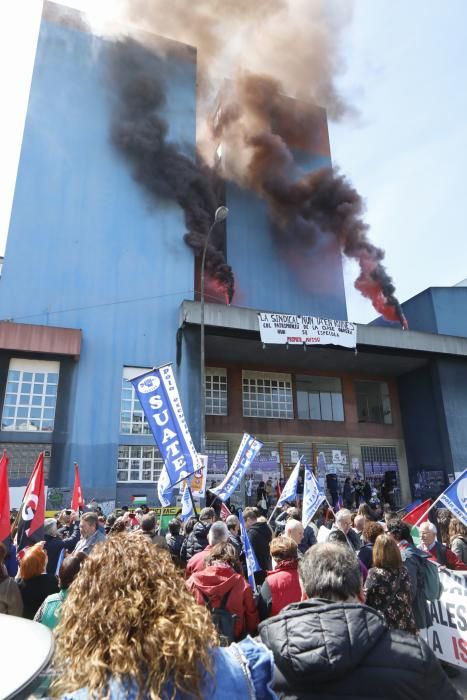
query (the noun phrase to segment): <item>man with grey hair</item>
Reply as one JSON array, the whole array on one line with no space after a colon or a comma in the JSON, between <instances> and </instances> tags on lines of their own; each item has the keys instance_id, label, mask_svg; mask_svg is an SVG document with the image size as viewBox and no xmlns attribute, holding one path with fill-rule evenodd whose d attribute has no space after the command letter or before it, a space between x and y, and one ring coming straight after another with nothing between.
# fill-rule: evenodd
<instances>
[{"instance_id":1,"label":"man with grey hair","mask_svg":"<svg viewBox=\"0 0 467 700\"><path fill-rule=\"evenodd\" d=\"M302 524L299 520L294 519L290 519L286 522L284 534L291 539L299 546L303 539L304 533L304 528ZM299 550L299 559L303 556Z\"/></svg>"},{"instance_id":2,"label":"man with grey hair","mask_svg":"<svg viewBox=\"0 0 467 700\"><path fill-rule=\"evenodd\" d=\"M365 604L359 567L355 556L347 546L326 543L314 546L305 554L299 566L302 590L308 599L288 606L276 616L260 624L259 629L261 640L273 653L275 668L273 688L282 700L322 698L355 698L370 697L374 700L406 700L409 696L413 700L460 700L460 696L450 683L434 654L421 637L397 630L389 629L382 615Z\"/></svg>"},{"instance_id":3,"label":"man with grey hair","mask_svg":"<svg viewBox=\"0 0 467 700\"><path fill-rule=\"evenodd\" d=\"M335 521L329 533L328 542L340 541L340 536L335 537L336 530L338 530L344 534L348 543L355 551L359 550L362 544L357 534L352 530L352 515L349 509L341 508L336 514Z\"/></svg>"},{"instance_id":4,"label":"man with grey hair","mask_svg":"<svg viewBox=\"0 0 467 700\"><path fill-rule=\"evenodd\" d=\"M47 553L48 558L46 572L49 574L55 575L61 552L65 547L63 540L58 535L58 528L56 518L46 518L44 521L44 549Z\"/></svg>"},{"instance_id":5,"label":"man with grey hair","mask_svg":"<svg viewBox=\"0 0 467 700\"><path fill-rule=\"evenodd\" d=\"M80 528L81 538L72 553L75 555L81 552L87 555L90 555L95 545L106 539L105 534L98 529L98 517L96 513L92 512L87 512L82 515L80 521Z\"/></svg>"},{"instance_id":6,"label":"man with grey hair","mask_svg":"<svg viewBox=\"0 0 467 700\"><path fill-rule=\"evenodd\" d=\"M185 573L187 578L196 572L203 570L205 565L205 560L212 548L217 544L228 541L229 532L225 523L221 521L217 521L212 524L208 533L208 545L204 550L194 555L188 562Z\"/></svg>"},{"instance_id":7,"label":"man with grey hair","mask_svg":"<svg viewBox=\"0 0 467 700\"><path fill-rule=\"evenodd\" d=\"M421 549L428 553L430 559L435 562L452 570L467 570L466 566L454 553L450 548L437 540L437 529L433 522L426 521L419 526L419 530L421 539Z\"/></svg>"}]
</instances>

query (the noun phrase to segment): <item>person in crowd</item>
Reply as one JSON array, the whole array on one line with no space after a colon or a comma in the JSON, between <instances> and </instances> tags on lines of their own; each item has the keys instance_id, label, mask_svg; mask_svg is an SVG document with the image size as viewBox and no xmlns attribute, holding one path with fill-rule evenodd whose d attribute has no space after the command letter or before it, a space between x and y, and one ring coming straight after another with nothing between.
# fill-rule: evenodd
<instances>
[{"instance_id":1,"label":"person in crowd","mask_svg":"<svg viewBox=\"0 0 467 700\"><path fill-rule=\"evenodd\" d=\"M308 599L288 606L276 616L259 624L260 639L272 651L276 668L273 688L281 698L299 698L305 700L324 698L358 698L367 697L373 700L408 700L460 700L460 696L450 683L434 654L419 636L390 629L380 613L363 603L362 583L356 557L349 548L333 543L315 545L306 553L299 566L302 587Z\"/></svg>"},{"instance_id":2,"label":"person in crowd","mask_svg":"<svg viewBox=\"0 0 467 700\"><path fill-rule=\"evenodd\" d=\"M366 479L363 483L362 492L362 496L365 503L367 504L371 501L372 495L372 489L370 484Z\"/></svg>"},{"instance_id":3,"label":"person in crowd","mask_svg":"<svg viewBox=\"0 0 467 700\"><path fill-rule=\"evenodd\" d=\"M236 515L231 515L227 517L225 522L228 530L228 540L235 550L237 556L240 560L243 552L243 546L241 538L240 521Z\"/></svg>"},{"instance_id":4,"label":"person in crowd","mask_svg":"<svg viewBox=\"0 0 467 700\"><path fill-rule=\"evenodd\" d=\"M180 521L176 519L172 519L168 524L168 531L165 537L167 545L173 560L177 564L181 564L181 550L184 540L183 534L181 536L181 525Z\"/></svg>"},{"instance_id":5,"label":"person in crowd","mask_svg":"<svg viewBox=\"0 0 467 700\"><path fill-rule=\"evenodd\" d=\"M252 507L248 507L244 509L243 514L249 540L261 570L255 574L255 580L260 586L265 578L266 572L272 568L272 563L269 548L270 543L272 539L272 533L271 529L267 523L258 521L259 513L257 509Z\"/></svg>"},{"instance_id":6,"label":"person in crowd","mask_svg":"<svg viewBox=\"0 0 467 700\"><path fill-rule=\"evenodd\" d=\"M316 535L313 527L309 524L304 528L302 540L298 545L298 550L303 554L312 546L316 543ZM302 516L300 509L294 506L287 508L287 520L293 519L301 522Z\"/></svg>"},{"instance_id":7,"label":"person in crowd","mask_svg":"<svg viewBox=\"0 0 467 700\"><path fill-rule=\"evenodd\" d=\"M13 615L21 617L23 613L23 603L21 593L17 583L14 579L10 577L4 563L8 550L4 543L0 541L0 614Z\"/></svg>"},{"instance_id":8,"label":"person in crowd","mask_svg":"<svg viewBox=\"0 0 467 700\"><path fill-rule=\"evenodd\" d=\"M65 547L63 540L58 535L57 521L53 518L48 518L44 520L44 548L47 554L48 563L47 564L47 573L54 575L56 574L57 565L62 551Z\"/></svg>"},{"instance_id":9,"label":"person in crowd","mask_svg":"<svg viewBox=\"0 0 467 700\"><path fill-rule=\"evenodd\" d=\"M192 531L188 536L186 546L186 561L188 562L192 557L206 548L208 544L208 533L215 519L215 510L211 507L201 509L198 522L195 523Z\"/></svg>"},{"instance_id":10,"label":"person in crowd","mask_svg":"<svg viewBox=\"0 0 467 700\"><path fill-rule=\"evenodd\" d=\"M274 526L276 534L283 534L285 527L286 520L288 519L288 509L291 507L289 503L285 502L281 507L279 514L274 518Z\"/></svg>"},{"instance_id":11,"label":"person in crowd","mask_svg":"<svg viewBox=\"0 0 467 700\"><path fill-rule=\"evenodd\" d=\"M350 477L346 477L343 488L343 492L342 494L344 507L348 509L352 509L354 505L355 501L355 492Z\"/></svg>"},{"instance_id":12,"label":"person in crowd","mask_svg":"<svg viewBox=\"0 0 467 700\"><path fill-rule=\"evenodd\" d=\"M156 529L156 515L149 513L145 515L141 514L140 529L135 531L134 534L140 534L146 538L151 543L159 547L168 548L166 540L163 536L159 535Z\"/></svg>"},{"instance_id":13,"label":"person in crowd","mask_svg":"<svg viewBox=\"0 0 467 700\"><path fill-rule=\"evenodd\" d=\"M352 529L358 538L360 544L360 548L363 544L363 529L366 522L365 516L354 513L353 516L353 520Z\"/></svg>"},{"instance_id":14,"label":"person in crowd","mask_svg":"<svg viewBox=\"0 0 467 700\"><path fill-rule=\"evenodd\" d=\"M411 585L408 572L402 561L401 553L395 541L390 535L383 533L377 536L373 548L373 566L369 570L365 585L366 604L383 613L390 628L402 630L414 634L416 633L416 626L411 603Z\"/></svg>"},{"instance_id":15,"label":"person in crowd","mask_svg":"<svg viewBox=\"0 0 467 700\"><path fill-rule=\"evenodd\" d=\"M361 480L359 479L354 479L353 483L354 493L355 504L356 508L359 508L363 496L362 495L363 485Z\"/></svg>"},{"instance_id":16,"label":"person in crowd","mask_svg":"<svg viewBox=\"0 0 467 700\"><path fill-rule=\"evenodd\" d=\"M58 520L59 527L58 532L59 536L65 539L71 537L75 532L75 528L77 521L76 514L70 509L65 509L60 512Z\"/></svg>"},{"instance_id":17,"label":"person in crowd","mask_svg":"<svg viewBox=\"0 0 467 700\"><path fill-rule=\"evenodd\" d=\"M292 539L296 544L298 549L303 539L304 531L303 525L299 520L293 519L287 520L284 533L286 537ZM299 552L300 559L303 556L300 550Z\"/></svg>"},{"instance_id":18,"label":"person in crowd","mask_svg":"<svg viewBox=\"0 0 467 700\"><path fill-rule=\"evenodd\" d=\"M183 523L177 514L176 519L180 521L183 531L184 540L180 552L180 556L183 564L186 565L187 559L187 553L188 539L193 530L195 525L199 522L197 516L191 516ZM180 513L181 516L181 510Z\"/></svg>"},{"instance_id":19,"label":"person in crowd","mask_svg":"<svg viewBox=\"0 0 467 700\"><path fill-rule=\"evenodd\" d=\"M192 557L188 562L186 568L186 574L187 578L193 574L204 569L206 558L215 545L228 541L229 532L226 525L223 521L218 521L213 523L208 532L208 542L206 548Z\"/></svg>"},{"instance_id":20,"label":"person in crowd","mask_svg":"<svg viewBox=\"0 0 467 700\"><path fill-rule=\"evenodd\" d=\"M212 608L222 607L236 617L235 624L235 641L241 640L246 634L255 634L259 619L251 588L241 572L241 565L230 542L224 541L212 547L205 561L205 568L192 574L187 581L187 586L199 604L204 605L208 604Z\"/></svg>"},{"instance_id":21,"label":"person in crowd","mask_svg":"<svg viewBox=\"0 0 467 700\"><path fill-rule=\"evenodd\" d=\"M266 579L261 587L258 600L259 615L262 620L277 614L285 607L291 603L300 601L302 596L298 572L298 550L296 542L292 538L285 536L279 536L272 540L270 547L271 556L275 567L273 571L268 572Z\"/></svg>"},{"instance_id":22,"label":"person in crowd","mask_svg":"<svg viewBox=\"0 0 467 700\"><path fill-rule=\"evenodd\" d=\"M447 568L453 570L467 570L467 566L444 544L437 541L437 528L432 522L426 521L420 525L419 529L421 540L421 549L428 553L430 559Z\"/></svg>"},{"instance_id":23,"label":"person in crowd","mask_svg":"<svg viewBox=\"0 0 467 700\"><path fill-rule=\"evenodd\" d=\"M266 515L268 510L267 499L267 494L264 481L260 481L257 488L256 492L257 508L260 512L261 515Z\"/></svg>"},{"instance_id":24,"label":"person in crowd","mask_svg":"<svg viewBox=\"0 0 467 700\"><path fill-rule=\"evenodd\" d=\"M450 510L446 508L440 508L436 510L436 517L438 525L439 531L439 538L442 543L449 546L450 539L449 536L449 528L452 517L453 518L452 514Z\"/></svg>"},{"instance_id":25,"label":"person in crowd","mask_svg":"<svg viewBox=\"0 0 467 700\"><path fill-rule=\"evenodd\" d=\"M4 562L3 562L9 577L16 577L19 567L17 557L16 558L17 551L16 547L12 540L7 540L3 543L6 547L7 551ZM13 527L15 521L14 517L10 516L10 526Z\"/></svg>"},{"instance_id":26,"label":"person in crowd","mask_svg":"<svg viewBox=\"0 0 467 700\"><path fill-rule=\"evenodd\" d=\"M388 522L388 532L395 540L401 553L402 560L409 574L411 585L411 604L417 630L425 629L430 626L432 620L423 588L423 575L422 566L419 560L424 559L428 559L428 554L415 547L410 532L409 525L397 519Z\"/></svg>"},{"instance_id":27,"label":"person in crowd","mask_svg":"<svg viewBox=\"0 0 467 700\"><path fill-rule=\"evenodd\" d=\"M268 510L271 506L273 501L273 488L272 479L270 478L268 478L265 484L266 500Z\"/></svg>"},{"instance_id":28,"label":"person in crowd","mask_svg":"<svg viewBox=\"0 0 467 700\"><path fill-rule=\"evenodd\" d=\"M58 575L58 582L59 592L48 596L41 605L35 615L34 620L43 624L51 629L56 627L60 619L62 605L68 594L69 587L76 577L80 569L81 563L86 559L85 555L81 553L77 555L70 555L65 558L60 567Z\"/></svg>"},{"instance_id":29,"label":"person in crowd","mask_svg":"<svg viewBox=\"0 0 467 700\"><path fill-rule=\"evenodd\" d=\"M167 552L150 546L145 539L122 534L110 538L87 559L69 591L60 622L55 631L56 649L54 664L57 679L51 693L54 697L65 695L72 700L109 697L113 700L126 700L131 697L224 700L229 697L244 698L255 696L264 700L274 700L274 695L268 688L272 673L269 655L263 646L247 639L226 649L219 647L218 634L207 609L197 604Z\"/></svg>"},{"instance_id":30,"label":"person in crowd","mask_svg":"<svg viewBox=\"0 0 467 700\"><path fill-rule=\"evenodd\" d=\"M336 514L335 518L335 522L332 526L328 537L328 541L331 542L336 539L336 533L337 530L341 531L345 536L349 543L356 552L361 545L359 537L351 528L352 516L351 512L347 509L344 508L339 510ZM338 535L337 539L340 540Z\"/></svg>"},{"instance_id":31,"label":"person in crowd","mask_svg":"<svg viewBox=\"0 0 467 700\"><path fill-rule=\"evenodd\" d=\"M54 575L47 573L47 555L44 549L43 543L39 543L27 549L20 563L20 576L18 583L23 603L23 616L32 620L40 606L48 595L58 592L57 578Z\"/></svg>"},{"instance_id":32,"label":"person in crowd","mask_svg":"<svg viewBox=\"0 0 467 700\"><path fill-rule=\"evenodd\" d=\"M454 517L450 520L449 527L449 537L448 541L451 550L460 561L467 565L467 528L461 521Z\"/></svg>"},{"instance_id":33,"label":"person in crowd","mask_svg":"<svg viewBox=\"0 0 467 700\"><path fill-rule=\"evenodd\" d=\"M117 519L117 516L113 513L107 517L105 526L104 531L107 536L111 531Z\"/></svg>"},{"instance_id":34,"label":"person in crowd","mask_svg":"<svg viewBox=\"0 0 467 700\"><path fill-rule=\"evenodd\" d=\"M364 502L359 505L357 513L359 515L363 515L367 521L371 521L376 522L378 519L376 514L374 510L367 504L369 503Z\"/></svg>"},{"instance_id":35,"label":"person in crowd","mask_svg":"<svg viewBox=\"0 0 467 700\"><path fill-rule=\"evenodd\" d=\"M349 548L356 556L356 553L351 544L349 540L346 536L343 531L338 528L333 531L333 537L331 541L336 544L340 544ZM365 583L368 573L368 569L364 563L357 557L357 559L361 574L363 583Z\"/></svg>"},{"instance_id":36,"label":"person in crowd","mask_svg":"<svg viewBox=\"0 0 467 700\"><path fill-rule=\"evenodd\" d=\"M326 485L328 490L330 494L331 502L333 509L336 510L338 505L338 499L339 495L338 488L338 480L336 474L331 473L326 475Z\"/></svg>"},{"instance_id":37,"label":"person in crowd","mask_svg":"<svg viewBox=\"0 0 467 700\"><path fill-rule=\"evenodd\" d=\"M105 534L98 529L98 516L93 512L87 512L81 516L79 528L80 530L81 537L73 550L73 554L77 554L78 552L82 552L87 555L91 553L95 545L105 540Z\"/></svg>"},{"instance_id":38,"label":"person in crowd","mask_svg":"<svg viewBox=\"0 0 467 700\"><path fill-rule=\"evenodd\" d=\"M378 536L384 533L384 527L379 523L369 521L365 523L363 531L363 545L358 552L358 557L369 570L373 565L373 546Z\"/></svg>"}]
</instances>

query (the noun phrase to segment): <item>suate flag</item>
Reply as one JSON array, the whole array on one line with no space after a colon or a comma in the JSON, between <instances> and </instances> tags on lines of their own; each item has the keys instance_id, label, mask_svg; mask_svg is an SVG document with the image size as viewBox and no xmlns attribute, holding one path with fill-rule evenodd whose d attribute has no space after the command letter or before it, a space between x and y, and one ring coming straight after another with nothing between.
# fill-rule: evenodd
<instances>
[{"instance_id":1,"label":"suate flag","mask_svg":"<svg viewBox=\"0 0 467 700\"><path fill-rule=\"evenodd\" d=\"M296 497L298 483L302 457L301 456L291 473L287 481L277 502L276 507L277 508L281 506L285 503L289 501L294 501Z\"/></svg>"},{"instance_id":2,"label":"suate flag","mask_svg":"<svg viewBox=\"0 0 467 700\"><path fill-rule=\"evenodd\" d=\"M85 501L81 486L78 464L75 462L75 467L74 484L72 497L71 504L71 510L77 511L85 507Z\"/></svg>"},{"instance_id":3,"label":"suate flag","mask_svg":"<svg viewBox=\"0 0 467 700\"><path fill-rule=\"evenodd\" d=\"M229 499L253 461L256 456L263 446L263 443L245 432L235 457L229 470L220 485L209 490L224 502Z\"/></svg>"},{"instance_id":4,"label":"suate flag","mask_svg":"<svg viewBox=\"0 0 467 700\"><path fill-rule=\"evenodd\" d=\"M405 515L401 520L407 524L413 526L419 523L424 522L428 520L428 512L432 503L431 499L428 499L419 505L414 508Z\"/></svg>"},{"instance_id":5,"label":"suate flag","mask_svg":"<svg viewBox=\"0 0 467 700\"><path fill-rule=\"evenodd\" d=\"M25 491L19 514L17 534L17 555L20 559L26 548L42 540L45 510L44 456L42 451L39 456L28 484Z\"/></svg>"},{"instance_id":6,"label":"suate flag","mask_svg":"<svg viewBox=\"0 0 467 700\"><path fill-rule=\"evenodd\" d=\"M165 465L164 465L161 470L158 481L157 488L158 496L161 506L164 508L170 507L172 503L173 495L173 491L167 471Z\"/></svg>"},{"instance_id":7,"label":"suate flag","mask_svg":"<svg viewBox=\"0 0 467 700\"><path fill-rule=\"evenodd\" d=\"M187 520L191 517L196 515L194 511L192 500L190 496L189 488L188 484L186 484L183 492L181 500L182 510L180 518L183 522Z\"/></svg>"},{"instance_id":8,"label":"suate flag","mask_svg":"<svg viewBox=\"0 0 467 700\"><path fill-rule=\"evenodd\" d=\"M324 492L320 487L309 465L305 465L305 474L303 500L302 513L302 524L304 528L306 527L326 497Z\"/></svg>"},{"instance_id":9,"label":"suate flag","mask_svg":"<svg viewBox=\"0 0 467 700\"><path fill-rule=\"evenodd\" d=\"M247 566L248 581L254 593L256 589L254 573L261 570L250 542L242 512L241 509L238 513L241 531L241 538Z\"/></svg>"},{"instance_id":10,"label":"suate flag","mask_svg":"<svg viewBox=\"0 0 467 700\"><path fill-rule=\"evenodd\" d=\"M439 498L441 501L453 514L457 518L467 527L467 468L443 493Z\"/></svg>"},{"instance_id":11,"label":"suate flag","mask_svg":"<svg viewBox=\"0 0 467 700\"><path fill-rule=\"evenodd\" d=\"M4 542L9 539L10 533L10 504L8 478L8 457L5 450L0 461L0 542Z\"/></svg>"}]
</instances>

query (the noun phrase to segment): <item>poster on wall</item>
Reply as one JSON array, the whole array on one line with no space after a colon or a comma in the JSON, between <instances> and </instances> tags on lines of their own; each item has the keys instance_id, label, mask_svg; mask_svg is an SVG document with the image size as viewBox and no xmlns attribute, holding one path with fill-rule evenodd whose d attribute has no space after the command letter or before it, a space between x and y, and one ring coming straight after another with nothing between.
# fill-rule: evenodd
<instances>
[{"instance_id":1,"label":"poster on wall","mask_svg":"<svg viewBox=\"0 0 467 700\"><path fill-rule=\"evenodd\" d=\"M258 319L261 341L266 344L311 345L336 345L348 348L355 348L357 343L357 327L354 323L311 316L276 313L258 313Z\"/></svg>"}]
</instances>

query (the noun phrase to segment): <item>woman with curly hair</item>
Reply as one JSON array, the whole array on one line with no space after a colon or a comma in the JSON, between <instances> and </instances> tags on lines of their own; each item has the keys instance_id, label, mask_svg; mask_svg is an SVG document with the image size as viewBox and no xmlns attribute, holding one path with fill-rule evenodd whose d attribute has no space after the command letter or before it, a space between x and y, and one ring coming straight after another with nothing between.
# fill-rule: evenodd
<instances>
[{"instance_id":1,"label":"woman with curly hair","mask_svg":"<svg viewBox=\"0 0 467 700\"><path fill-rule=\"evenodd\" d=\"M461 521L454 517L452 517L449 524L449 539L448 539L450 548L455 555L465 564L467 564L467 528Z\"/></svg>"},{"instance_id":2,"label":"woman with curly hair","mask_svg":"<svg viewBox=\"0 0 467 700\"><path fill-rule=\"evenodd\" d=\"M186 587L182 576L174 565L168 552L152 546L142 538L121 534L112 537L97 547L83 565L63 605L61 621L56 629L56 652L54 666L57 677L51 692L55 696L66 693L66 698L108 698L112 700L182 700L195 699L224 700L229 697L271 700L276 697L269 687L272 676L272 658L264 646L249 639L227 648L220 648L218 636L208 611L196 603Z\"/></svg>"}]
</instances>

